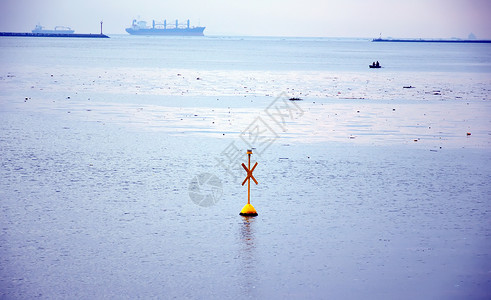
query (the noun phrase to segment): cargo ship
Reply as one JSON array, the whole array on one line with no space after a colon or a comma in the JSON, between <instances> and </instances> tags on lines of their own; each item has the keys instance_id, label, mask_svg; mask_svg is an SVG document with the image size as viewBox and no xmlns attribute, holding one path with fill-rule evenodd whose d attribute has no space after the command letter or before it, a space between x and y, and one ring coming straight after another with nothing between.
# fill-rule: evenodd
<instances>
[{"instance_id":1,"label":"cargo ship","mask_svg":"<svg viewBox=\"0 0 491 300\"><path fill-rule=\"evenodd\" d=\"M205 29L205 27L191 27L189 19L185 24L180 24L177 19L174 24L167 23L165 19L163 23L156 23L154 19L152 22L152 26L147 26L147 21L141 21L133 20L132 27L126 28L126 32L132 35L145 35L168 36L204 36L203 32Z\"/></svg>"}]
</instances>

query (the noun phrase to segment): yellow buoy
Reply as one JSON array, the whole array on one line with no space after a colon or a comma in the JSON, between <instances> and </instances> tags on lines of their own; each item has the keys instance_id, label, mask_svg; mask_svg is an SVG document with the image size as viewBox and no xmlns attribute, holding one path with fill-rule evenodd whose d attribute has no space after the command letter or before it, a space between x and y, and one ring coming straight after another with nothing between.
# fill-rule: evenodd
<instances>
[{"instance_id":1,"label":"yellow buoy","mask_svg":"<svg viewBox=\"0 0 491 300\"><path fill-rule=\"evenodd\" d=\"M256 216L258 215L254 207L250 204L246 204L242 209L240 213L241 216Z\"/></svg>"}]
</instances>

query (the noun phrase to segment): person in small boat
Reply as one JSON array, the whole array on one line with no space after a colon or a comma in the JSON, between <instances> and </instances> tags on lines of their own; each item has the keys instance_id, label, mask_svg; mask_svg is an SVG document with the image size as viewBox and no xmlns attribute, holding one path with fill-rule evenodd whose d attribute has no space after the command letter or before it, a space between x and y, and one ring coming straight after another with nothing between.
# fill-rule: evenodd
<instances>
[{"instance_id":1,"label":"person in small boat","mask_svg":"<svg viewBox=\"0 0 491 300\"><path fill-rule=\"evenodd\" d=\"M380 67L380 65L378 61L377 60L375 64L374 62L375 67Z\"/></svg>"}]
</instances>

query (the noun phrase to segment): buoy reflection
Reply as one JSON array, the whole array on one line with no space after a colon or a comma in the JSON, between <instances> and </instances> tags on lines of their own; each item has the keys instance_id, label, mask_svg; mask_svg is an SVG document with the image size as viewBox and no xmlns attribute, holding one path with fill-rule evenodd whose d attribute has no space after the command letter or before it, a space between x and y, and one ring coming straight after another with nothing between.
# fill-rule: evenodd
<instances>
[{"instance_id":1,"label":"buoy reflection","mask_svg":"<svg viewBox=\"0 0 491 300\"><path fill-rule=\"evenodd\" d=\"M241 263L240 273L242 278L244 279L242 288L241 292L252 297L255 293L257 281L256 266L258 263L256 255L256 242L254 226L257 218L246 216L241 216L240 233L240 237L241 241L240 246L239 255Z\"/></svg>"}]
</instances>

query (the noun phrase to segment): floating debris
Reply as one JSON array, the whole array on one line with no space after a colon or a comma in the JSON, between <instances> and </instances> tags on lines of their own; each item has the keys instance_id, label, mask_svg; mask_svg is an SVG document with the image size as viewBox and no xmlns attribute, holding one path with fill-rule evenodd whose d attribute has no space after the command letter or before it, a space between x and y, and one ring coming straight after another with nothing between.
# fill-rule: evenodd
<instances>
[{"instance_id":1,"label":"floating debris","mask_svg":"<svg viewBox=\"0 0 491 300\"><path fill-rule=\"evenodd\" d=\"M302 99L297 97L293 97L288 99L291 101L300 101L304 99Z\"/></svg>"},{"instance_id":2,"label":"floating debris","mask_svg":"<svg viewBox=\"0 0 491 300\"><path fill-rule=\"evenodd\" d=\"M416 87L410 85L408 86L403 86L403 88L408 89L414 88Z\"/></svg>"}]
</instances>

